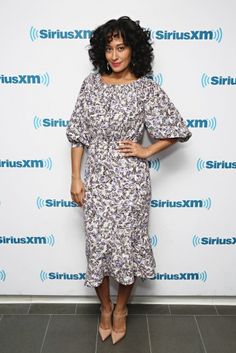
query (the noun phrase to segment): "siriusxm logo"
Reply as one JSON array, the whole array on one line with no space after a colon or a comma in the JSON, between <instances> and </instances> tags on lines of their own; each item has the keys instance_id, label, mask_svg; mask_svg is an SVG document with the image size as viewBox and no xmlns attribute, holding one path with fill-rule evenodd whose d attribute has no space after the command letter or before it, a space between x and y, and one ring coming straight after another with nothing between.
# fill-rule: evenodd
<instances>
[{"instance_id":1,"label":"siriusxm logo","mask_svg":"<svg viewBox=\"0 0 236 353\"><path fill-rule=\"evenodd\" d=\"M202 40L206 41L207 40L213 40L218 42L219 44L222 40L223 34L223 32L221 28L218 29L205 31L207 30L198 30L184 31L180 31L172 30L174 31L160 30L151 30L151 35L152 39L161 40L188 40L186 41L193 40L198 40L196 41Z\"/></svg>"},{"instance_id":2,"label":"siriusxm logo","mask_svg":"<svg viewBox=\"0 0 236 353\"><path fill-rule=\"evenodd\" d=\"M189 128L208 128L212 130L215 130L217 125L217 121L215 117L208 119L187 119L186 121L188 129Z\"/></svg>"},{"instance_id":3,"label":"siriusxm logo","mask_svg":"<svg viewBox=\"0 0 236 353\"><path fill-rule=\"evenodd\" d=\"M42 235L34 236L30 235L26 236L21 236L21 237L13 235L12 236L8 236L2 235L4 236L0 236L0 245L45 245L54 246L55 242L55 239L53 235Z\"/></svg>"},{"instance_id":4,"label":"siriusxm logo","mask_svg":"<svg viewBox=\"0 0 236 353\"><path fill-rule=\"evenodd\" d=\"M180 31L172 30L174 31L162 30L151 30L151 35L152 39L163 40L213 40L218 42L218 43L222 41L223 33L222 29L220 28L214 30L198 30L184 31ZM39 39L46 40L44 39L57 40L72 40L89 39L93 31L89 29L79 29L63 30L55 29L57 30L49 29L44 28L38 29L32 26L29 31L29 35L32 42Z\"/></svg>"},{"instance_id":5,"label":"siriusxm logo","mask_svg":"<svg viewBox=\"0 0 236 353\"><path fill-rule=\"evenodd\" d=\"M40 280L43 282L47 280L85 280L85 273L68 273L50 272L48 273L42 270L41 269L40 276Z\"/></svg>"},{"instance_id":6,"label":"siriusxm logo","mask_svg":"<svg viewBox=\"0 0 236 353\"><path fill-rule=\"evenodd\" d=\"M152 235L150 238L151 244L153 247L156 247L158 242L158 239L156 235Z\"/></svg>"},{"instance_id":7,"label":"siriusxm logo","mask_svg":"<svg viewBox=\"0 0 236 353\"><path fill-rule=\"evenodd\" d=\"M156 75L147 75L147 77L151 79L159 85L161 86L163 83L163 75L160 73Z\"/></svg>"},{"instance_id":8,"label":"siriusxm logo","mask_svg":"<svg viewBox=\"0 0 236 353\"><path fill-rule=\"evenodd\" d=\"M217 161L209 160L205 161L199 158L197 161L196 166L197 170L200 171L204 169L235 169L236 167L236 162L234 161Z\"/></svg>"},{"instance_id":9,"label":"siriusxm logo","mask_svg":"<svg viewBox=\"0 0 236 353\"><path fill-rule=\"evenodd\" d=\"M235 245L236 243L236 238L235 236L229 237L224 237L201 236L194 235L192 239L193 246L195 247L201 245L208 246L212 246L212 245L216 246L221 245Z\"/></svg>"},{"instance_id":10,"label":"siriusxm logo","mask_svg":"<svg viewBox=\"0 0 236 353\"><path fill-rule=\"evenodd\" d=\"M8 160L10 159L4 160L0 160L0 168L44 168L50 170L52 169L52 160L50 157L46 159L36 160Z\"/></svg>"},{"instance_id":11,"label":"siriusxm logo","mask_svg":"<svg viewBox=\"0 0 236 353\"><path fill-rule=\"evenodd\" d=\"M50 82L50 78L48 73L44 73L46 74L34 75L22 74L10 76L2 74L1 76L0 74L0 84L22 84L20 85L29 84L35 84L48 86Z\"/></svg>"},{"instance_id":12,"label":"siriusxm logo","mask_svg":"<svg viewBox=\"0 0 236 353\"><path fill-rule=\"evenodd\" d=\"M199 280L205 282L206 282L207 278L207 272L205 271L202 272L190 273L185 272L187 273L156 273L156 275L152 278L149 279L154 280L185 280L183 281L189 280L193 281L194 280Z\"/></svg>"},{"instance_id":13,"label":"siriusxm logo","mask_svg":"<svg viewBox=\"0 0 236 353\"><path fill-rule=\"evenodd\" d=\"M202 87L206 87L208 85L236 85L236 77L226 76L228 77L218 76L209 76L204 73L201 78L201 83Z\"/></svg>"},{"instance_id":14,"label":"siriusxm logo","mask_svg":"<svg viewBox=\"0 0 236 353\"><path fill-rule=\"evenodd\" d=\"M3 283L6 279L6 273L2 268L0 271L0 283L2 281Z\"/></svg>"},{"instance_id":15,"label":"siriusxm logo","mask_svg":"<svg viewBox=\"0 0 236 353\"><path fill-rule=\"evenodd\" d=\"M67 127L69 120L60 119L46 118L40 118L37 116L35 116L33 120L33 124L35 129L38 129L42 127L48 128L46 127L63 127L63 128Z\"/></svg>"},{"instance_id":16,"label":"siriusxm logo","mask_svg":"<svg viewBox=\"0 0 236 353\"><path fill-rule=\"evenodd\" d=\"M168 200L164 201L160 200L151 200L151 207L157 208L203 208L210 209L211 207L211 203L212 203L210 198L206 198L208 199L190 200L184 200L172 201Z\"/></svg>"},{"instance_id":17,"label":"siriusxm logo","mask_svg":"<svg viewBox=\"0 0 236 353\"><path fill-rule=\"evenodd\" d=\"M158 158L153 160L148 160L148 165L150 169L153 169L157 171L160 169L160 161Z\"/></svg>"},{"instance_id":18,"label":"siriusxm logo","mask_svg":"<svg viewBox=\"0 0 236 353\"><path fill-rule=\"evenodd\" d=\"M36 205L38 209L40 209L44 207L50 207L48 208L57 207L78 207L78 205L73 201L68 201L61 199L62 200L50 199L41 199L39 196L36 201Z\"/></svg>"},{"instance_id":19,"label":"siriusxm logo","mask_svg":"<svg viewBox=\"0 0 236 353\"><path fill-rule=\"evenodd\" d=\"M36 29L33 25L30 29L29 33L31 41L34 41L38 39L48 39L52 40L57 39L78 39L88 39L91 37L92 31L88 29L75 29L67 31L68 30L62 30L56 29L58 30L46 29Z\"/></svg>"}]
</instances>

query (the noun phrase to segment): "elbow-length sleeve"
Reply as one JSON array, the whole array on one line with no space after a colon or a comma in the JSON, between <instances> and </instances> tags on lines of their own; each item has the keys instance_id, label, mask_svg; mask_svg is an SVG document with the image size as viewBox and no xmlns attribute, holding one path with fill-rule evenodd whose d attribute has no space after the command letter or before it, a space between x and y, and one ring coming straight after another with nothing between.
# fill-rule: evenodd
<instances>
[{"instance_id":1,"label":"elbow-length sleeve","mask_svg":"<svg viewBox=\"0 0 236 353\"><path fill-rule=\"evenodd\" d=\"M153 81L149 79L149 82L146 88L145 96L145 100L144 115L145 113L144 122L145 127L149 135L155 139L177 138L179 142L186 142L192 135L187 126L184 120L175 106L166 93L158 84Z\"/></svg>"},{"instance_id":2,"label":"elbow-length sleeve","mask_svg":"<svg viewBox=\"0 0 236 353\"><path fill-rule=\"evenodd\" d=\"M84 146L88 147L89 145L89 133L87 125L87 119L86 96L86 79L84 79L81 86L78 97L77 98L76 103L68 124L67 126L66 133L67 139L71 142L71 146L72 148L77 147L84 147Z\"/></svg>"}]
</instances>

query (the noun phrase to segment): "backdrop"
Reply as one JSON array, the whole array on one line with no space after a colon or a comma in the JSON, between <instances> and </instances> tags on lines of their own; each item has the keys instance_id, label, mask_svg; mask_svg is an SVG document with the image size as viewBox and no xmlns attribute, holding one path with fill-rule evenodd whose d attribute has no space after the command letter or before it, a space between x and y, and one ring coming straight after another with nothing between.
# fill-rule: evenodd
<instances>
[{"instance_id":1,"label":"backdrop","mask_svg":"<svg viewBox=\"0 0 236 353\"><path fill-rule=\"evenodd\" d=\"M85 287L84 282L86 267L83 210L72 203L70 197L70 145L66 138L65 129L74 107L82 81L92 70L87 51L91 32L94 28L112 18L128 15L135 20L140 20L140 25L151 30L155 56L153 79L162 86L183 116L194 136L186 143L179 143L149 159L152 187L150 235L157 264L157 272L153 279L138 280L133 292L134 295L176 296L197 295L202 296L235 295L236 289L235 274L235 194L234 187L236 162L235 157L235 74L235 41L236 31L235 16L236 6L234 1L172 0L165 1L149 0L148 4L132 0L115 2L92 0L88 3L76 0L6 1L1 0L0 71L1 110L0 165L1 182L0 187L0 294L23 295L95 295L94 289ZM152 143L145 133L144 146ZM115 293L116 283L112 281L111 293ZM85 151L83 162L83 172L86 156Z\"/></svg>"}]
</instances>

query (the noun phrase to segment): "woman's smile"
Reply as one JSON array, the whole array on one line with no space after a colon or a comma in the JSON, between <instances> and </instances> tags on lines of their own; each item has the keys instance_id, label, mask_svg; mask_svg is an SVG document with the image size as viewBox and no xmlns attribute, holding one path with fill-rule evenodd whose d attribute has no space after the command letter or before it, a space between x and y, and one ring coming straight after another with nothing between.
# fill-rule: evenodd
<instances>
[{"instance_id":1,"label":"woman's smile","mask_svg":"<svg viewBox=\"0 0 236 353\"><path fill-rule=\"evenodd\" d=\"M120 62L113 62L115 63L111 62L111 65L115 67L117 67L122 63Z\"/></svg>"}]
</instances>

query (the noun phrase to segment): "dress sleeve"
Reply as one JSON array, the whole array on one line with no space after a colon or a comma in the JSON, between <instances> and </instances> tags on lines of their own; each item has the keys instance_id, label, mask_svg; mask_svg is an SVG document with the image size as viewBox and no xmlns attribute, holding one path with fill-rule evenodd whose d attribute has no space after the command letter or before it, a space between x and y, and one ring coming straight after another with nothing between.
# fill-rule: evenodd
<instances>
[{"instance_id":1,"label":"dress sleeve","mask_svg":"<svg viewBox=\"0 0 236 353\"><path fill-rule=\"evenodd\" d=\"M145 127L149 135L155 139L178 138L178 142L186 142L192 135L187 126L184 120L175 106L166 93L158 84L153 81L149 79L145 94L145 105L144 109L145 115L144 119Z\"/></svg>"},{"instance_id":2,"label":"dress sleeve","mask_svg":"<svg viewBox=\"0 0 236 353\"><path fill-rule=\"evenodd\" d=\"M84 147L84 146L88 147L89 145L89 132L87 126L86 120L87 116L86 101L86 79L84 79L81 86L78 97L77 98L75 106L71 116L67 127L66 132L67 139L71 142L71 146L72 148L77 147Z\"/></svg>"}]
</instances>

